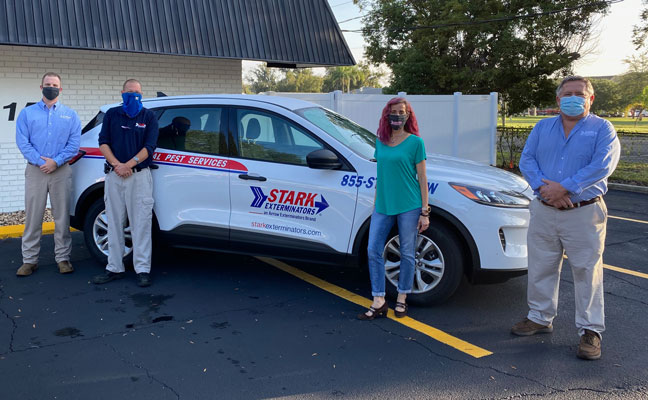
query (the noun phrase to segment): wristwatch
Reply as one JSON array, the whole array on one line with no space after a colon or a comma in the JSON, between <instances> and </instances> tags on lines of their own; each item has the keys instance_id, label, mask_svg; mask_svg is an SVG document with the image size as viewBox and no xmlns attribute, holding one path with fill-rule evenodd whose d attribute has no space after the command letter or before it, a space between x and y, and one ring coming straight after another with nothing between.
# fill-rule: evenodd
<instances>
[{"instance_id":1,"label":"wristwatch","mask_svg":"<svg viewBox=\"0 0 648 400\"><path fill-rule=\"evenodd\" d=\"M431 211L431 207L429 205L426 207L422 207L421 210L421 216L427 217L429 216Z\"/></svg>"},{"instance_id":2,"label":"wristwatch","mask_svg":"<svg viewBox=\"0 0 648 400\"><path fill-rule=\"evenodd\" d=\"M134 160L136 161L136 164L139 164L140 160L137 156L134 156L133 159Z\"/></svg>"}]
</instances>

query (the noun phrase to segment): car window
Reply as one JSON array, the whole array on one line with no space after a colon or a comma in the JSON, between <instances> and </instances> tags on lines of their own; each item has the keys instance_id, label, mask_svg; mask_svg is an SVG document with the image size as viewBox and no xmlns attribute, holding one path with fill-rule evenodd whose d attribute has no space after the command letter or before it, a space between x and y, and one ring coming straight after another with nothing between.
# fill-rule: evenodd
<instances>
[{"instance_id":1,"label":"car window","mask_svg":"<svg viewBox=\"0 0 648 400\"><path fill-rule=\"evenodd\" d=\"M222 109L215 107L181 107L164 109L159 119L159 125L158 148L203 153L225 155L227 151L226 139L221 128Z\"/></svg>"},{"instance_id":2,"label":"car window","mask_svg":"<svg viewBox=\"0 0 648 400\"><path fill-rule=\"evenodd\" d=\"M256 110L236 109L236 119L238 127L238 135L240 147L240 155L245 158L307 166L306 157L310 152L325 148L320 142L304 130L291 122L276 115Z\"/></svg>"},{"instance_id":3,"label":"car window","mask_svg":"<svg viewBox=\"0 0 648 400\"><path fill-rule=\"evenodd\" d=\"M312 107L294 111L327 133L332 137L359 155L368 160L373 159L375 148L376 135L343 116L321 107Z\"/></svg>"}]
</instances>

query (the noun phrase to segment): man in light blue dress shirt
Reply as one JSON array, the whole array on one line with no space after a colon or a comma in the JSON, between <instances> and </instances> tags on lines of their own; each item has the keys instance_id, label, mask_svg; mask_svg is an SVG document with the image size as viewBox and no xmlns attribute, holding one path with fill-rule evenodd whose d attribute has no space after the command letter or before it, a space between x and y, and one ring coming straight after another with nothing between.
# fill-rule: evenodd
<instances>
[{"instance_id":1,"label":"man in light blue dress shirt","mask_svg":"<svg viewBox=\"0 0 648 400\"><path fill-rule=\"evenodd\" d=\"M59 103L59 95L62 90L60 75L49 71L42 77L41 88L43 96L41 101L22 110L16 122L16 144L28 163L25 172L25 228L22 240L22 251L23 263L17 271L17 276L30 276L38 267L43 218L49 193L50 202L55 224L54 240L55 244L55 259L61 274L74 272L70 262L71 240L69 225L69 209L71 189L71 170L67 162L79 152L81 129L80 119L75 111Z\"/></svg>"},{"instance_id":2,"label":"man in light blue dress shirt","mask_svg":"<svg viewBox=\"0 0 648 400\"><path fill-rule=\"evenodd\" d=\"M530 134L520 160L520 169L538 198L531 203L528 236L528 285L527 298L529 309L527 317L512 328L512 333L522 336L553 332L552 322L557 313L559 284L564 252L567 256L573 275L576 309L575 322L581 337L577 353L580 359L595 360L601 357L601 334L604 330L603 269L602 257L606 232L607 208L602 197L607 191L607 179L616 168L620 155L620 144L611 122L588 113L594 98L594 90L588 79L577 76L564 78L558 88L556 99L561 110L559 116L538 121Z\"/></svg>"}]
</instances>

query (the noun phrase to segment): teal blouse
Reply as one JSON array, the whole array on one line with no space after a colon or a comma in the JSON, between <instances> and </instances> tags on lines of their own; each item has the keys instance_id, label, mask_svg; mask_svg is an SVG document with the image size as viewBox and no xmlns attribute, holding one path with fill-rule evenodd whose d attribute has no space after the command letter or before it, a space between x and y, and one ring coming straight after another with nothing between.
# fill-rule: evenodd
<instances>
[{"instance_id":1,"label":"teal blouse","mask_svg":"<svg viewBox=\"0 0 648 400\"><path fill-rule=\"evenodd\" d=\"M383 144L378 138L376 142L374 157L377 161L377 180L375 209L379 213L387 215L395 215L422 207L420 187L417 176L416 165L426 159L425 149L423 139L411 133L404 141L394 147Z\"/></svg>"}]
</instances>

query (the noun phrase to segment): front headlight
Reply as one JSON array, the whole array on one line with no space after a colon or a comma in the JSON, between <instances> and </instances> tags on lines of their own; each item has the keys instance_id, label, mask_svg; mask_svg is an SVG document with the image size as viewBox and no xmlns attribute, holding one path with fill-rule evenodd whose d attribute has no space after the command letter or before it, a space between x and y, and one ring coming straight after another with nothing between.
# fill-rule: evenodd
<instances>
[{"instance_id":1,"label":"front headlight","mask_svg":"<svg viewBox=\"0 0 648 400\"><path fill-rule=\"evenodd\" d=\"M530 201L524 194L508 190L495 190L461 184L450 182L450 186L458 192L467 198L478 203L491 206L518 208L528 208Z\"/></svg>"}]
</instances>

